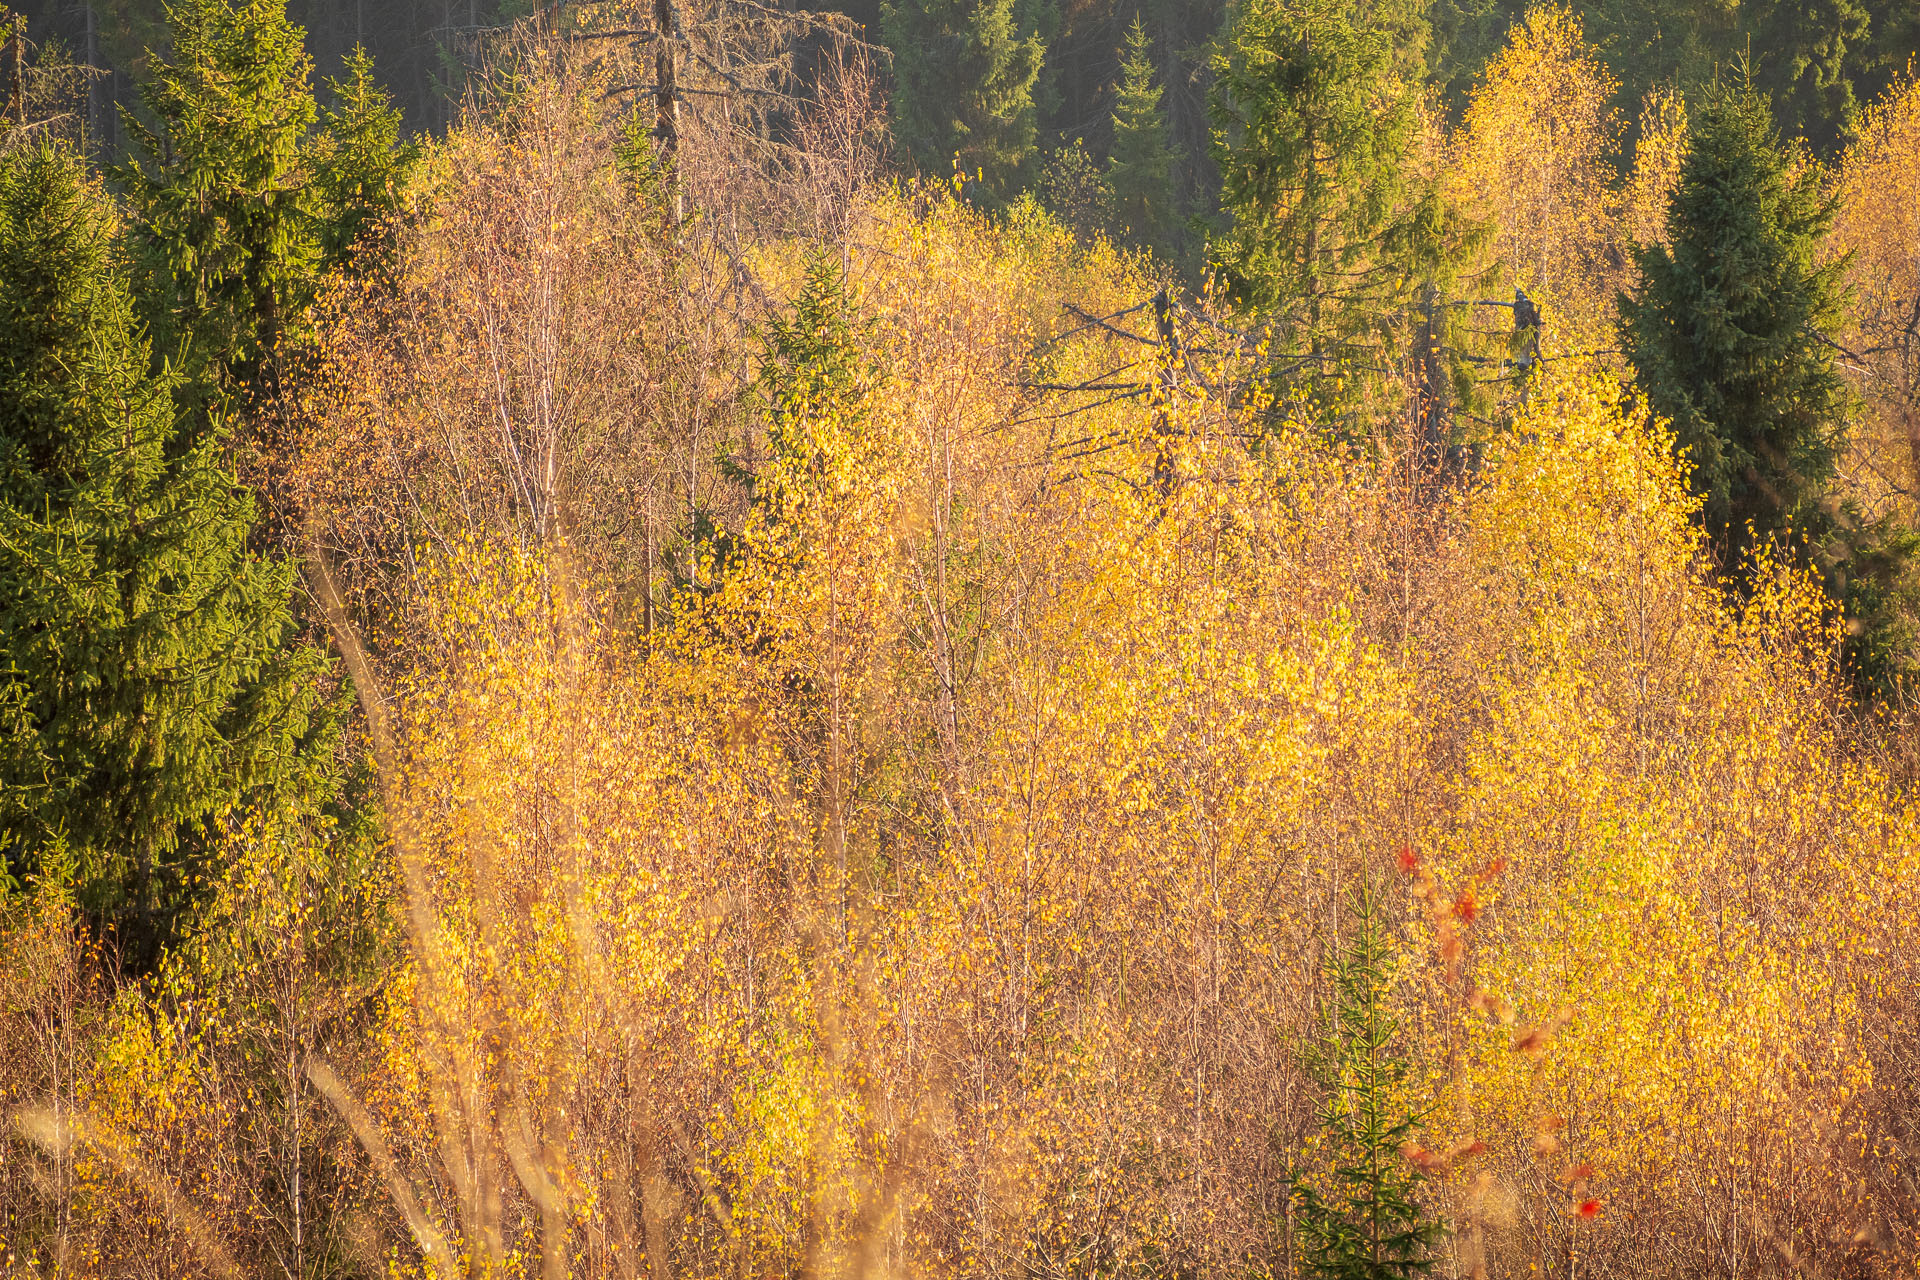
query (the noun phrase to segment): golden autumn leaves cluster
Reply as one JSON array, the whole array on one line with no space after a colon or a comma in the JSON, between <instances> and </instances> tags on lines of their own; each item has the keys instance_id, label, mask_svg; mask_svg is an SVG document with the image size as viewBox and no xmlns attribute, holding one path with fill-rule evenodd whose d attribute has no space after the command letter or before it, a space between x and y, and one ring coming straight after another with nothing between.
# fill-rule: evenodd
<instances>
[{"instance_id":1,"label":"golden autumn leaves cluster","mask_svg":"<svg viewBox=\"0 0 1920 1280\"><path fill-rule=\"evenodd\" d=\"M1739 601L1714 579L1671 443L1602 350L1555 363L1454 485L1410 484L1390 433L1361 447L1233 393L1204 350L1166 377L1152 324L1153 263L1074 238L1032 205L988 215L941 187L864 189L834 220L844 239L667 237L619 178L614 121L585 70L561 67L436 144L388 292L338 302L284 470L359 651L375 830L338 816L240 821L199 935L152 983L88 1005L75 982L11 976L74 965L59 930L8 922L6 1102L51 1094L86 1123L8 1191L0 1245L43 1273L310 1276L1290 1276L1299 1265L1286 1187L1313 1142L1316 1086L1303 1065L1354 882L1392 883L1393 993L1425 1122L1402 1152L1447 1231L1438 1274L1742 1275L1780 1251L1892 1276L1920 1250L1920 1198L1900 1175L1916 1096L1920 818L1900 756L1846 710L1832 610L1805 576L1780 568ZM1617 172L1608 85L1568 16L1543 10L1523 27L1444 154L1463 187L1514 197L1494 210L1505 269L1565 318L1604 310L1671 171L1675 105L1654 101L1633 167ZM1885 108L1842 173L1848 235L1875 247L1905 224L1885 174L1920 173L1905 106ZM768 343L821 280L845 325ZM854 381L796 393L776 365L845 358ZM1095 402L1063 392L1140 366L1156 392ZM219 1251L175 1248L163 1185ZM1881 351L1879 407L1897 425L1904 367Z\"/></svg>"}]
</instances>

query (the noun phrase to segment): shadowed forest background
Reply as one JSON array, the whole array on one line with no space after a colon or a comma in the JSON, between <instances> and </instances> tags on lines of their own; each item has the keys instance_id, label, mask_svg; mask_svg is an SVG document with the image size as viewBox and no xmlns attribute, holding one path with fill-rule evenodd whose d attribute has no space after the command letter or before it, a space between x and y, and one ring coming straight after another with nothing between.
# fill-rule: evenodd
<instances>
[{"instance_id":1,"label":"shadowed forest background","mask_svg":"<svg viewBox=\"0 0 1920 1280\"><path fill-rule=\"evenodd\" d=\"M1519 8L1488 0L902 0L834 11L747 0L526 4L116 0L0 12L0 1276L367 1277L1899 1277L1920 1268L1920 200L1920 11L1908 0L1621 0Z\"/></svg>"}]
</instances>

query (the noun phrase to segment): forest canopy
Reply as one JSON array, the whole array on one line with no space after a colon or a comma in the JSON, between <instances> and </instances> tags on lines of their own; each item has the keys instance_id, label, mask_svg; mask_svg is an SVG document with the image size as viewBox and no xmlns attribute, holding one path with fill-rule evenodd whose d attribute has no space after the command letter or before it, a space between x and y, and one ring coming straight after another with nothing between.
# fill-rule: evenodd
<instances>
[{"instance_id":1,"label":"forest canopy","mask_svg":"<svg viewBox=\"0 0 1920 1280\"><path fill-rule=\"evenodd\" d=\"M359 5L313 0L127 0L0 12L0 1276L1057 1278L1909 1276L1920 1263L1920 792L1920 25L1898 0L1754 3L894 0L843 10L715 0Z\"/></svg>"}]
</instances>

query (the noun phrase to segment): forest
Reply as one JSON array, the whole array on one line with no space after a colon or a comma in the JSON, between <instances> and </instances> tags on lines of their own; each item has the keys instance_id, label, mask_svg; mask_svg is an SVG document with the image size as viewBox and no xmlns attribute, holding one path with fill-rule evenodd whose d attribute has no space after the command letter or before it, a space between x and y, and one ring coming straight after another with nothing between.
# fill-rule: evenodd
<instances>
[{"instance_id":1,"label":"forest","mask_svg":"<svg viewBox=\"0 0 1920 1280\"><path fill-rule=\"evenodd\" d=\"M1920 6L1885 0L854 0L844 10L759 0L105 0L0 11L0 1277L748 1280L1207 1280L1912 1276L1920 1271L1920 57Z\"/></svg>"}]
</instances>

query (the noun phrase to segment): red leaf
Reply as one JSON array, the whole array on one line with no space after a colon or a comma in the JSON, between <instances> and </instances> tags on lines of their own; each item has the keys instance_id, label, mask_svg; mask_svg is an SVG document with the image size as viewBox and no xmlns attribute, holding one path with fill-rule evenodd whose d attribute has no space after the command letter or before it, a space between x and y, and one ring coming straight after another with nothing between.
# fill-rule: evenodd
<instances>
[{"instance_id":1,"label":"red leaf","mask_svg":"<svg viewBox=\"0 0 1920 1280\"><path fill-rule=\"evenodd\" d=\"M1433 1176L1444 1174L1447 1167L1447 1159L1417 1144L1409 1142L1401 1145L1399 1149L1401 1155L1424 1173Z\"/></svg>"},{"instance_id":2,"label":"red leaf","mask_svg":"<svg viewBox=\"0 0 1920 1280\"><path fill-rule=\"evenodd\" d=\"M1534 1026L1524 1030L1517 1036L1512 1045L1513 1050L1537 1059L1543 1055L1551 1045L1553 1034L1553 1028L1549 1026Z\"/></svg>"}]
</instances>

